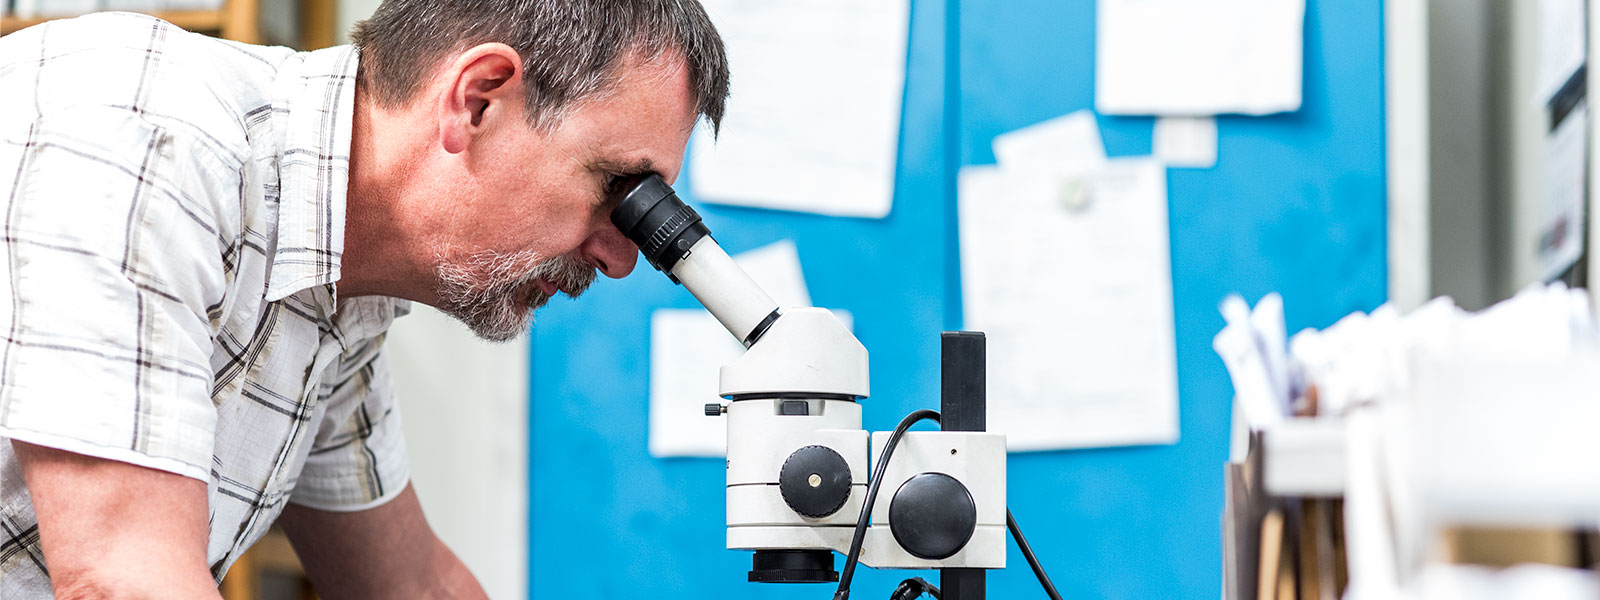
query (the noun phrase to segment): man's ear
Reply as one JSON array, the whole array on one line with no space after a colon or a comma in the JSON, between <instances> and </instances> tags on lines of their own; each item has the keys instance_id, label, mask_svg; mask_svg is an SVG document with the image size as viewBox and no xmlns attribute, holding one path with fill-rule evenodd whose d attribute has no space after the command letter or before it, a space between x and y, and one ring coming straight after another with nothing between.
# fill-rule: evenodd
<instances>
[{"instance_id":1,"label":"man's ear","mask_svg":"<svg viewBox=\"0 0 1600 600\"><path fill-rule=\"evenodd\" d=\"M473 47L458 55L446 68L442 76L448 84L439 98L438 112L441 144L447 152L458 153L465 150L474 138L483 132L486 115L498 117L519 114L522 100L522 65L520 56L510 47L501 43L485 43Z\"/></svg>"}]
</instances>

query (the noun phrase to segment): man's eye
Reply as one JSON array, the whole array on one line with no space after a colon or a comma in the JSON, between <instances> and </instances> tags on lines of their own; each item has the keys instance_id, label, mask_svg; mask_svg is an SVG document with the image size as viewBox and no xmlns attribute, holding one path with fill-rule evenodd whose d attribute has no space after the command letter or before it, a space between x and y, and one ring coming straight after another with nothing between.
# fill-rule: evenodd
<instances>
[{"instance_id":1,"label":"man's eye","mask_svg":"<svg viewBox=\"0 0 1600 600\"><path fill-rule=\"evenodd\" d=\"M612 196L623 192L626 185L632 178L628 176L621 175L613 173L607 173L605 179L605 190L607 195Z\"/></svg>"}]
</instances>

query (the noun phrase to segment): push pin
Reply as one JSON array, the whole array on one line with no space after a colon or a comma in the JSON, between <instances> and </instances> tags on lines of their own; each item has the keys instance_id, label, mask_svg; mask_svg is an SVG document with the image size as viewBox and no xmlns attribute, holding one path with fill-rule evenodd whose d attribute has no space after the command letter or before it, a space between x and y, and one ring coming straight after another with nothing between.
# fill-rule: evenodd
<instances>
[{"instance_id":1,"label":"push pin","mask_svg":"<svg viewBox=\"0 0 1600 600\"><path fill-rule=\"evenodd\" d=\"M1091 200L1090 190L1084 178L1080 176L1069 176L1062 181L1058 191L1057 200L1064 209L1073 212L1080 212L1087 208Z\"/></svg>"}]
</instances>

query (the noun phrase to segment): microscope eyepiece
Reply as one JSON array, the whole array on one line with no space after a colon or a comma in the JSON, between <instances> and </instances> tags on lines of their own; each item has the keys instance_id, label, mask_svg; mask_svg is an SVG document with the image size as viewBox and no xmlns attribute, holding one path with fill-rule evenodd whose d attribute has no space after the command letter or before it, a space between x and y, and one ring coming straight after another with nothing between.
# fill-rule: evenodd
<instances>
[{"instance_id":1,"label":"microscope eyepiece","mask_svg":"<svg viewBox=\"0 0 1600 600\"><path fill-rule=\"evenodd\" d=\"M642 179L612 212L611 221L628 239L637 245L648 262L656 269L665 273L677 284L678 280L672 273L673 268L701 238L709 235L709 229L703 224L699 214L680 200L671 187L658 174L650 174Z\"/></svg>"},{"instance_id":2,"label":"microscope eyepiece","mask_svg":"<svg viewBox=\"0 0 1600 600\"><path fill-rule=\"evenodd\" d=\"M682 285L746 347L753 345L780 315L777 305L735 262L715 241L697 213L683 202L659 175L651 174L642 178L611 213L611 221L625 237L634 243L653 267L667 275L674 282Z\"/></svg>"}]
</instances>

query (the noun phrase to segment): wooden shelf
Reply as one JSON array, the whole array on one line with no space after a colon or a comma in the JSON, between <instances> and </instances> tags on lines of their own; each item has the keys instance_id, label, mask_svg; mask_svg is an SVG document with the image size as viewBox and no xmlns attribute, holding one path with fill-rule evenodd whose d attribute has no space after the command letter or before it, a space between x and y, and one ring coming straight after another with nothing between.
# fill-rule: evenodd
<instances>
[{"instance_id":1,"label":"wooden shelf","mask_svg":"<svg viewBox=\"0 0 1600 600\"><path fill-rule=\"evenodd\" d=\"M161 11L149 13L184 29L203 32L220 32L226 17L223 10L195 10L193 11ZM21 29L63 17L45 17L23 18L8 16L0 18L0 35L11 33Z\"/></svg>"},{"instance_id":2,"label":"wooden shelf","mask_svg":"<svg viewBox=\"0 0 1600 600\"><path fill-rule=\"evenodd\" d=\"M167 21L186 30L215 35L227 39L249 43L260 43L259 6L260 0L224 0L216 10L158 11L147 13ZM0 17L0 35L5 35L30 26L61 18L68 18L75 15L62 15L58 16L23 18L12 16Z\"/></svg>"}]
</instances>

